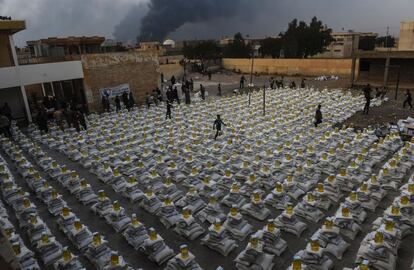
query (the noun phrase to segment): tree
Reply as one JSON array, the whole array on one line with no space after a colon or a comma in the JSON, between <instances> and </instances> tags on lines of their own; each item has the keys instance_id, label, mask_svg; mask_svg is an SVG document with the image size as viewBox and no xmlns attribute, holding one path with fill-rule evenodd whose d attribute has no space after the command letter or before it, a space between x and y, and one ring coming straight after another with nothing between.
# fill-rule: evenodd
<instances>
[{"instance_id":1,"label":"tree","mask_svg":"<svg viewBox=\"0 0 414 270\"><path fill-rule=\"evenodd\" d=\"M375 49L376 37L374 36L360 36L359 39L359 50L368 51L374 50Z\"/></svg>"},{"instance_id":2,"label":"tree","mask_svg":"<svg viewBox=\"0 0 414 270\"><path fill-rule=\"evenodd\" d=\"M260 47L259 52L263 57L267 56L271 56L273 58L277 58L280 56L280 52L282 48L282 42L281 38L265 38L267 39L263 39L260 43Z\"/></svg>"},{"instance_id":3,"label":"tree","mask_svg":"<svg viewBox=\"0 0 414 270\"><path fill-rule=\"evenodd\" d=\"M306 48L304 54L305 57L315 55L324 51L325 48L331 44L334 40L332 36L331 37L332 30L323 25L322 21L318 20L317 17L313 17L309 26L307 30L306 39L307 37L306 44Z\"/></svg>"},{"instance_id":4,"label":"tree","mask_svg":"<svg viewBox=\"0 0 414 270\"><path fill-rule=\"evenodd\" d=\"M296 18L289 23L287 31L281 35L282 41L282 47L284 51L286 57L291 58L306 58L315 55L324 51L325 47L327 47L333 40L332 35L331 37L332 30L323 25L322 21L319 20L315 17L313 17L309 25L308 25L303 21L298 22Z\"/></svg>"},{"instance_id":5,"label":"tree","mask_svg":"<svg viewBox=\"0 0 414 270\"><path fill-rule=\"evenodd\" d=\"M204 60L215 59L220 58L221 54L221 49L218 44L214 41L202 41L192 45L190 44L185 44L183 48L183 54L186 58L191 59L206 59Z\"/></svg>"},{"instance_id":6,"label":"tree","mask_svg":"<svg viewBox=\"0 0 414 270\"><path fill-rule=\"evenodd\" d=\"M224 56L228 58L247 58L251 57L252 53L252 48L251 44L245 42L245 41L241 33L237 33L234 37L233 41L226 45L224 49Z\"/></svg>"},{"instance_id":7,"label":"tree","mask_svg":"<svg viewBox=\"0 0 414 270\"><path fill-rule=\"evenodd\" d=\"M375 41L375 45L378 47L393 48L395 45L396 44L395 39L393 36L387 35L389 36L385 36L377 37Z\"/></svg>"}]
</instances>

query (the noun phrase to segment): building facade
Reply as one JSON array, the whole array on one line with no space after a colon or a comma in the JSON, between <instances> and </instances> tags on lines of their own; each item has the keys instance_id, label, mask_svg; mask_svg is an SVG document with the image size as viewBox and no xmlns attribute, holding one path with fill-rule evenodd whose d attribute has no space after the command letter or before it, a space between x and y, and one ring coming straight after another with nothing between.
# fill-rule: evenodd
<instances>
[{"instance_id":1,"label":"building facade","mask_svg":"<svg viewBox=\"0 0 414 270\"><path fill-rule=\"evenodd\" d=\"M40 97L47 95L46 91L56 94L59 91L58 86L60 86L62 96L65 92L73 92L76 86L80 88L82 84L83 74L82 65L80 61L71 61L40 64L27 64L21 65L14 45L13 34L26 29L25 21L10 21L0 21L0 101L8 103L12 110L12 117L17 120L24 120L30 122L32 121L32 113L36 108L36 100L32 103L30 98L38 95Z\"/></svg>"},{"instance_id":2,"label":"building facade","mask_svg":"<svg viewBox=\"0 0 414 270\"><path fill-rule=\"evenodd\" d=\"M90 111L101 111L100 89L117 86L123 84L129 85L137 103L144 102L146 93L156 88L160 80L160 69L157 55L139 53L135 51L109 52L107 47L112 47L117 44L113 42L103 43L104 38L89 37L63 39L48 39L38 42L28 42L31 46L19 51L19 58L13 42L13 34L25 29L25 21L0 21L0 99L1 103L7 102L11 108L13 118L20 121L31 122L42 103L46 98L53 97L64 103L73 102L78 105L86 105Z\"/></svg>"},{"instance_id":3,"label":"building facade","mask_svg":"<svg viewBox=\"0 0 414 270\"><path fill-rule=\"evenodd\" d=\"M137 52L116 52L118 53L95 54L86 54L81 56L84 75L84 89L88 107L92 111L99 111L102 109L101 98L101 90L105 88L110 88L122 85L127 84L134 97L136 103L143 103L147 93L151 93L159 84L160 77L158 59L156 56L144 55Z\"/></svg>"},{"instance_id":4,"label":"building facade","mask_svg":"<svg viewBox=\"0 0 414 270\"><path fill-rule=\"evenodd\" d=\"M377 34L370 32L335 32L331 34L334 40L327 48L325 48L324 52L313 57L316 58L351 58L353 54L358 51L360 38L366 36L377 36Z\"/></svg>"},{"instance_id":5,"label":"building facade","mask_svg":"<svg viewBox=\"0 0 414 270\"><path fill-rule=\"evenodd\" d=\"M401 22L400 29L400 35L398 43L398 50L405 51L414 51L414 21L407 21L405 22Z\"/></svg>"}]
</instances>

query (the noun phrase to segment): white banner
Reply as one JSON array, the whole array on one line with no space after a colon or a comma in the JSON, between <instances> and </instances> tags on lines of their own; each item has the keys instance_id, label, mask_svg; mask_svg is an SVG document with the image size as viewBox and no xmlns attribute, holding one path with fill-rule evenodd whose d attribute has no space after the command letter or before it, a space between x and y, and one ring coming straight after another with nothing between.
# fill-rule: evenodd
<instances>
[{"instance_id":1,"label":"white banner","mask_svg":"<svg viewBox=\"0 0 414 270\"><path fill-rule=\"evenodd\" d=\"M130 93L130 88L129 84L121 84L123 85L114 86L116 87L101 88L100 91L101 96L106 96L109 98L114 98L114 97L122 95L124 92L129 93Z\"/></svg>"}]
</instances>

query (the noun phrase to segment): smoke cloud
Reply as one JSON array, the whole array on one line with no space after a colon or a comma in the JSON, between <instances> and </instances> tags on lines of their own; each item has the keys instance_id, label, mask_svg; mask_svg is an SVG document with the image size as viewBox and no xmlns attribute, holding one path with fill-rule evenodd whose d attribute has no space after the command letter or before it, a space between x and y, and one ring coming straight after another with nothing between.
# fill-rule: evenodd
<instances>
[{"instance_id":1,"label":"smoke cloud","mask_svg":"<svg viewBox=\"0 0 414 270\"><path fill-rule=\"evenodd\" d=\"M137 37L140 31L141 26L141 22L144 17L148 12L149 8L147 4L141 3L132 7L131 7L126 15L119 24L115 26L114 32L113 34L115 39L122 42L127 44L134 45L137 41Z\"/></svg>"},{"instance_id":2,"label":"smoke cloud","mask_svg":"<svg viewBox=\"0 0 414 270\"><path fill-rule=\"evenodd\" d=\"M118 40L135 44L139 35L143 39L161 40L167 37L179 40L219 38L223 36L231 36L238 32L255 37L272 36L284 31L291 20L295 18L308 22L315 15L335 31L352 29L356 31L372 31L384 35L389 25L392 35L398 35L401 20L413 20L414 0L311 0L152 0L0 0L0 15L19 19L26 20L27 29L14 35L15 41L18 46L26 46L26 41L56 36L100 35L109 38L116 37Z\"/></svg>"},{"instance_id":3,"label":"smoke cloud","mask_svg":"<svg viewBox=\"0 0 414 270\"><path fill-rule=\"evenodd\" d=\"M146 16L143 18L141 28L139 39L141 41L162 41L169 34L187 23L196 23L205 22L213 19L226 17L229 18L238 14L240 6L251 1L245 0L235 0L231 1L225 0L152 0L149 4L149 10Z\"/></svg>"}]
</instances>

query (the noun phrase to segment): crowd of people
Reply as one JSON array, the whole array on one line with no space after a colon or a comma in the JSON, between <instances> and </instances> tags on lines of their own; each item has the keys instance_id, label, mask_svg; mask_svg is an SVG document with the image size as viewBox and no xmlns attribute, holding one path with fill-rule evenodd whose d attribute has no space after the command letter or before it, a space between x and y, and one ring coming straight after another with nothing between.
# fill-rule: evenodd
<instances>
[{"instance_id":1,"label":"crowd of people","mask_svg":"<svg viewBox=\"0 0 414 270\"><path fill-rule=\"evenodd\" d=\"M134 107L135 103L135 101L132 92L126 93L128 92L123 92L121 96L117 95L114 100L114 103L116 111L120 111L122 108L121 104L121 100L125 107L129 110L130 110ZM111 101L109 95L103 95L101 96L102 106L105 112L110 112L111 110Z\"/></svg>"},{"instance_id":2,"label":"crowd of people","mask_svg":"<svg viewBox=\"0 0 414 270\"><path fill-rule=\"evenodd\" d=\"M367 84L362 90L366 101L363 111L363 115L368 115L372 97L373 99L372 89L371 85ZM412 110L412 98L411 93L409 89L407 89L405 95L403 104L403 108L404 108L408 105ZM387 92L386 88L381 89L377 86L375 89L375 95L374 97L378 99L384 99L387 93Z\"/></svg>"},{"instance_id":3,"label":"crowd of people","mask_svg":"<svg viewBox=\"0 0 414 270\"><path fill-rule=\"evenodd\" d=\"M48 109L43 105L40 106L37 111L38 111L35 120L40 130L46 133L49 131L48 126L48 122L52 120L59 126L62 131L66 128L75 128L78 132L82 129L87 130L87 124L85 116L86 112L84 106L78 106L73 104L69 104L64 107L60 107Z\"/></svg>"},{"instance_id":4,"label":"crowd of people","mask_svg":"<svg viewBox=\"0 0 414 270\"><path fill-rule=\"evenodd\" d=\"M56 97L44 97L42 104L38 108L38 112L35 118L40 130L46 133L48 132L48 121L53 119L63 131L66 127L75 128L78 132L82 129L87 130L87 122L85 118L86 111L84 106L78 103L74 97L69 101L56 99ZM157 105L162 102L166 101L166 115L165 119L172 119L173 102L180 104L180 97L185 97L185 104L191 104L191 93L194 92L194 82L192 78L188 79L184 78L179 85L175 76L172 76L164 89L167 89L165 93L166 100L164 100L162 90L158 87L151 92L146 94L146 104L149 109L152 104ZM117 95L112 100L108 94L102 96L102 106L104 112L109 112L114 108L117 112L122 110L123 107L130 111L135 105L135 101L132 92L125 92L121 95ZM0 132L6 136L10 136L10 126L12 118L12 110L6 101L0 109ZM366 101L363 111L365 115L369 114L372 97L383 99L387 93L386 89L375 88L375 94L373 95L371 85L367 84L362 90ZM285 81L282 75L279 80L272 77L269 80L269 85L271 89L282 88L285 86ZM314 124L316 128L322 122L321 104L316 108ZM412 108L412 98L410 90L406 89L405 98L403 104L403 108L407 107ZM217 129L216 138L221 134L221 124L224 124L218 116L214 124L214 129ZM202 100L206 100L206 88L200 83L199 93ZM240 78L240 89L244 89L246 80L243 74ZM222 96L222 86L218 82L217 89L217 96ZM296 88L296 83L292 80L289 84L289 88ZM302 79L300 85L301 89L306 87L305 80L307 79ZM181 85L181 96L179 93L178 86ZM211 79L211 73L208 78Z\"/></svg>"}]
</instances>

